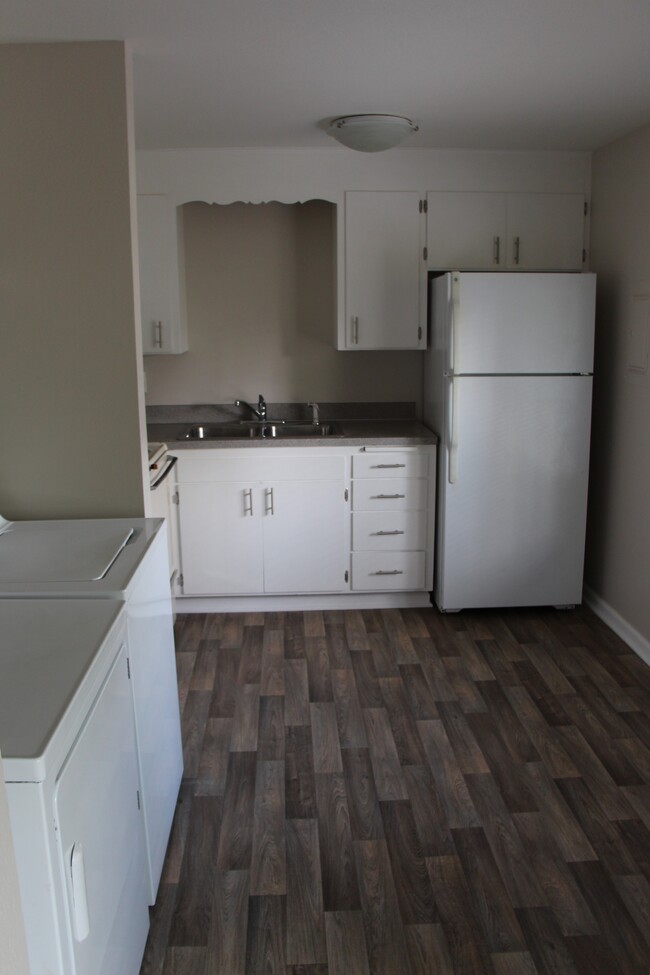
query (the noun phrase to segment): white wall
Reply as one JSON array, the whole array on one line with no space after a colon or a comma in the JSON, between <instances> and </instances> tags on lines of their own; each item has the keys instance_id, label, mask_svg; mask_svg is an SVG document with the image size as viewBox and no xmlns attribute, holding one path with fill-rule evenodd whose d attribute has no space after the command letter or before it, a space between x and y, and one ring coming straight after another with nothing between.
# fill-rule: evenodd
<instances>
[{"instance_id":1,"label":"white wall","mask_svg":"<svg viewBox=\"0 0 650 975\"><path fill-rule=\"evenodd\" d=\"M131 215L134 198L133 144L129 68L122 42L0 45L0 214L0 252L3 256L0 290L0 512L10 518L142 515L145 499L143 460L144 401L141 387L140 340L137 326Z\"/></svg>"},{"instance_id":2,"label":"white wall","mask_svg":"<svg viewBox=\"0 0 650 975\"><path fill-rule=\"evenodd\" d=\"M29 975L25 937L15 861L11 835L5 785L2 773L2 761L0 755L0 972L7 975Z\"/></svg>"},{"instance_id":3,"label":"white wall","mask_svg":"<svg viewBox=\"0 0 650 975\"><path fill-rule=\"evenodd\" d=\"M594 408L586 580L596 597L631 630L627 637L650 649L650 368L648 361L650 338L650 126L594 153L593 164L591 266L598 274L598 285Z\"/></svg>"}]
</instances>

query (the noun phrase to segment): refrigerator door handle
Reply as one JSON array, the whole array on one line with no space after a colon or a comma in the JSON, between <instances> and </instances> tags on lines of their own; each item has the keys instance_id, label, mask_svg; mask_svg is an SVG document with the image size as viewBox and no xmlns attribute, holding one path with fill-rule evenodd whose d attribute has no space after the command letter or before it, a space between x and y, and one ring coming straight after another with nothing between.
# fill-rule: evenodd
<instances>
[{"instance_id":1,"label":"refrigerator door handle","mask_svg":"<svg viewBox=\"0 0 650 975\"><path fill-rule=\"evenodd\" d=\"M449 319L450 323L449 334L449 372L452 374L458 371L456 362L457 356L460 322L460 283L458 275L454 274L452 277L449 310Z\"/></svg>"},{"instance_id":2,"label":"refrigerator door handle","mask_svg":"<svg viewBox=\"0 0 650 975\"><path fill-rule=\"evenodd\" d=\"M458 448L457 437L457 384L452 376L449 383L448 396L448 415L449 419L448 438L448 480L449 484L455 484L457 476L457 452Z\"/></svg>"}]
</instances>

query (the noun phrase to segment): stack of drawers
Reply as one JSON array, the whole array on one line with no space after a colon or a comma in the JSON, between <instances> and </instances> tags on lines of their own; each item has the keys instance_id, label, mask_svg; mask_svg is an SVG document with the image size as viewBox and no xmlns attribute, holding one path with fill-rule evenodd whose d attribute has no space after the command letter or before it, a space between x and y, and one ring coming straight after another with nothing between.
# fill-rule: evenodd
<instances>
[{"instance_id":1,"label":"stack of drawers","mask_svg":"<svg viewBox=\"0 0 650 975\"><path fill-rule=\"evenodd\" d=\"M368 449L352 458L352 590L431 590L433 581L433 530L435 487L435 447L409 448L376 450Z\"/></svg>"}]
</instances>

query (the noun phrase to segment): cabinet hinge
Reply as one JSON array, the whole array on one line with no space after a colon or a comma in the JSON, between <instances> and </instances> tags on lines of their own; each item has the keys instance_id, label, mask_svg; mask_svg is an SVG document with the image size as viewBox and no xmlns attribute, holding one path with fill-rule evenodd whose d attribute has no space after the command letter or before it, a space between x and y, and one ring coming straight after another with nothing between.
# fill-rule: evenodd
<instances>
[{"instance_id":1,"label":"cabinet hinge","mask_svg":"<svg viewBox=\"0 0 650 975\"><path fill-rule=\"evenodd\" d=\"M181 589L182 590L184 586L184 578L183 574L180 574L178 578L179 585Z\"/></svg>"},{"instance_id":2,"label":"cabinet hinge","mask_svg":"<svg viewBox=\"0 0 650 975\"><path fill-rule=\"evenodd\" d=\"M171 501L172 499L172 503L179 505L179 494L177 490L172 496Z\"/></svg>"},{"instance_id":3,"label":"cabinet hinge","mask_svg":"<svg viewBox=\"0 0 650 975\"><path fill-rule=\"evenodd\" d=\"M349 490L346 488L344 491L344 500L347 502L349 499Z\"/></svg>"},{"instance_id":4,"label":"cabinet hinge","mask_svg":"<svg viewBox=\"0 0 650 975\"><path fill-rule=\"evenodd\" d=\"M346 583L349 581L349 572L350 571L346 570L344 575L344 579Z\"/></svg>"},{"instance_id":5,"label":"cabinet hinge","mask_svg":"<svg viewBox=\"0 0 650 975\"><path fill-rule=\"evenodd\" d=\"M588 213L588 204L585 200L583 210L585 217Z\"/></svg>"},{"instance_id":6,"label":"cabinet hinge","mask_svg":"<svg viewBox=\"0 0 650 975\"><path fill-rule=\"evenodd\" d=\"M424 247L423 250L423 259L426 261L428 257L428 251L427 247Z\"/></svg>"}]
</instances>

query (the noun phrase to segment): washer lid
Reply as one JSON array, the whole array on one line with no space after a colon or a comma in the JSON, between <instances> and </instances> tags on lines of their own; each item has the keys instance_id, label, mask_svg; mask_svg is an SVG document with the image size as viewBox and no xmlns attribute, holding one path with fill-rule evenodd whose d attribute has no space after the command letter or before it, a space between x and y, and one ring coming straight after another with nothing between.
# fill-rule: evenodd
<instances>
[{"instance_id":1,"label":"washer lid","mask_svg":"<svg viewBox=\"0 0 650 975\"><path fill-rule=\"evenodd\" d=\"M118 527L107 522L96 522L90 527L82 522L62 521L56 522L5 523L0 532L0 583L88 582L101 580L115 561L133 533L133 528Z\"/></svg>"}]
</instances>

